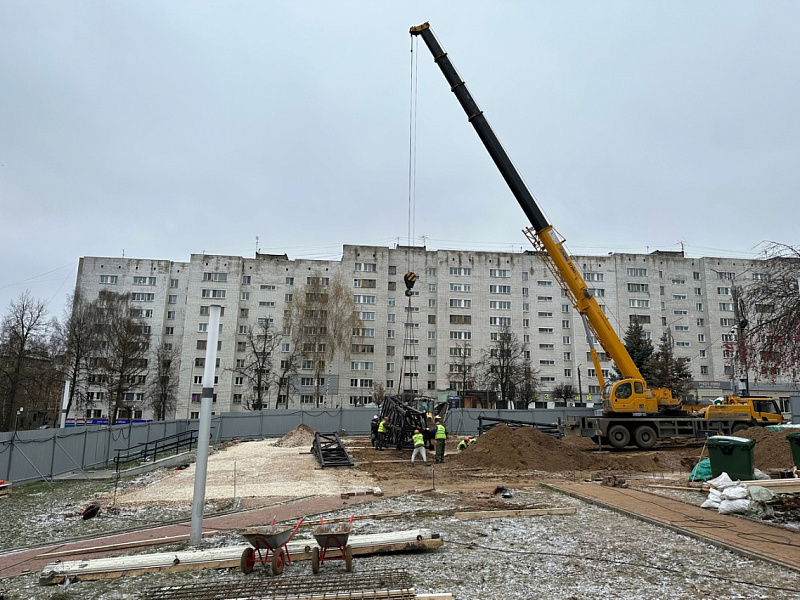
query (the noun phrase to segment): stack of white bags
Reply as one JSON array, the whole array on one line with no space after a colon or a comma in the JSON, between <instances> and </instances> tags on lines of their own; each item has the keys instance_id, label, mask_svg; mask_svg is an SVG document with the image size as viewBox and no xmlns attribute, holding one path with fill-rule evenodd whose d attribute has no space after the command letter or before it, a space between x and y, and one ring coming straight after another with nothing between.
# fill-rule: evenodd
<instances>
[{"instance_id":1,"label":"stack of white bags","mask_svg":"<svg viewBox=\"0 0 800 600\"><path fill-rule=\"evenodd\" d=\"M741 485L740 481L733 481L725 472L705 483L710 486L708 498L700 507L717 509L720 514L744 514L762 518L772 516L772 508L767 504L774 496L772 491L764 487L751 485L747 486ZM755 479L769 479L769 477L756 469Z\"/></svg>"}]
</instances>

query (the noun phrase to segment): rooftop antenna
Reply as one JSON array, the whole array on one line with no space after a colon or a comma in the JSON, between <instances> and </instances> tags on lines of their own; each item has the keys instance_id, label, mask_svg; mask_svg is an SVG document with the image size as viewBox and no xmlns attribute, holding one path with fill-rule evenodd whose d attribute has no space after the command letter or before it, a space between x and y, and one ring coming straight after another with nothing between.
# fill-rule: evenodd
<instances>
[{"instance_id":1,"label":"rooftop antenna","mask_svg":"<svg viewBox=\"0 0 800 600\"><path fill-rule=\"evenodd\" d=\"M260 251L259 242L259 237L257 234L255 237L255 249L257 255Z\"/></svg>"},{"instance_id":2,"label":"rooftop antenna","mask_svg":"<svg viewBox=\"0 0 800 600\"><path fill-rule=\"evenodd\" d=\"M122 251L122 255L123 259L125 256L125 252L123 247Z\"/></svg>"}]
</instances>

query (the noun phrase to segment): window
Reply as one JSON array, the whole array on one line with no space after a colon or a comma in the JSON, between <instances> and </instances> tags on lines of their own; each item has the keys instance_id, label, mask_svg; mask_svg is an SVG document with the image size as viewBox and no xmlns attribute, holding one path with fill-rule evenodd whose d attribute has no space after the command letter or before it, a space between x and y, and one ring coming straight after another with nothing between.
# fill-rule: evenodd
<instances>
[{"instance_id":1,"label":"window","mask_svg":"<svg viewBox=\"0 0 800 600\"><path fill-rule=\"evenodd\" d=\"M351 344L351 353L358 354L374 353L374 344Z\"/></svg>"},{"instance_id":2,"label":"window","mask_svg":"<svg viewBox=\"0 0 800 600\"><path fill-rule=\"evenodd\" d=\"M395 363L386 363L386 371L389 372L394 372L395 370Z\"/></svg>"},{"instance_id":3,"label":"window","mask_svg":"<svg viewBox=\"0 0 800 600\"><path fill-rule=\"evenodd\" d=\"M132 302L154 302L154 293L139 293L135 292L130 294L130 298Z\"/></svg>"},{"instance_id":4,"label":"window","mask_svg":"<svg viewBox=\"0 0 800 600\"><path fill-rule=\"evenodd\" d=\"M355 263L354 270L362 272L376 272L376 263ZM395 270L396 273L396 267Z\"/></svg>"},{"instance_id":5,"label":"window","mask_svg":"<svg viewBox=\"0 0 800 600\"><path fill-rule=\"evenodd\" d=\"M366 370L370 371L374 369L373 368L374 363L370 361L351 361L351 370Z\"/></svg>"},{"instance_id":6,"label":"window","mask_svg":"<svg viewBox=\"0 0 800 600\"><path fill-rule=\"evenodd\" d=\"M568 345L571 343L571 339L570 336L562 336L562 343ZM552 334L552 329L551 332Z\"/></svg>"},{"instance_id":7,"label":"window","mask_svg":"<svg viewBox=\"0 0 800 600\"><path fill-rule=\"evenodd\" d=\"M260 289L264 290L268 290L272 291L276 290L276 285L270 284L260 284Z\"/></svg>"},{"instance_id":8,"label":"window","mask_svg":"<svg viewBox=\"0 0 800 600\"><path fill-rule=\"evenodd\" d=\"M511 317L490 317L489 322L491 326L511 326L512 321Z\"/></svg>"},{"instance_id":9,"label":"window","mask_svg":"<svg viewBox=\"0 0 800 600\"><path fill-rule=\"evenodd\" d=\"M375 312L368 312L362 311L358 313L359 317L362 321L375 321Z\"/></svg>"},{"instance_id":10,"label":"window","mask_svg":"<svg viewBox=\"0 0 800 600\"><path fill-rule=\"evenodd\" d=\"M699 357L701 358L705 358L706 356L706 351L705 349L701 349L700 351L699 349Z\"/></svg>"},{"instance_id":11,"label":"window","mask_svg":"<svg viewBox=\"0 0 800 600\"><path fill-rule=\"evenodd\" d=\"M436 371L436 365L434 364L428 364L427 367L427 372L431 373L435 373Z\"/></svg>"},{"instance_id":12,"label":"window","mask_svg":"<svg viewBox=\"0 0 800 600\"><path fill-rule=\"evenodd\" d=\"M673 313L676 316L683 316L688 315L688 311L686 310L674 310Z\"/></svg>"},{"instance_id":13,"label":"window","mask_svg":"<svg viewBox=\"0 0 800 600\"><path fill-rule=\"evenodd\" d=\"M118 275L100 275L100 284L116 285L118 281Z\"/></svg>"},{"instance_id":14,"label":"window","mask_svg":"<svg viewBox=\"0 0 800 600\"><path fill-rule=\"evenodd\" d=\"M511 286L507 285L490 285L490 294L511 294Z\"/></svg>"},{"instance_id":15,"label":"window","mask_svg":"<svg viewBox=\"0 0 800 600\"><path fill-rule=\"evenodd\" d=\"M553 313L549 311L541 311L537 313L537 314L539 318L551 318L553 317Z\"/></svg>"},{"instance_id":16,"label":"window","mask_svg":"<svg viewBox=\"0 0 800 600\"><path fill-rule=\"evenodd\" d=\"M449 355L452 357L470 357L472 354L472 349L466 345L462 347L458 346L449 348Z\"/></svg>"},{"instance_id":17,"label":"window","mask_svg":"<svg viewBox=\"0 0 800 600\"><path fill-rule=\"evenodd\" d=\"M354 288L368 288L372 289L377 287L377 280L373 279L354 279Z\"/></svg>"},{"instance_id":18,"label":"window","mask_svg":"<svg viewBox=\"0 0 800 600\"><path fill-rule=\"evenodd\" d=\"M629 315L629 320L630 324L638 323L641 324L651 324L651 317L648 315L633 315Z\"/></svg>"},{"instance_id":19,"label":"window","mask_svg":"<svg viewBox=\"0 0 800 600\"><path fill-rule=\"evenodd\" d=\"M562 320L562 329L569 329L570 327L570 320Z\"/></svg>"},{"instance_id":20,"label":"window","mask_svg":"<svg viewBox=\"0 0 800 600\"><path fill-rule=\"evenodd\" d=\"M704 327L704 319L702 318L698 318L696 321L696 325L699 327Z\"/></svg>"},{"instance_id":21,"label":"window","mask_svg":"<svg viewBox=\"0 0 800 600\"><path fill-rule=\"evenodd\" d=\"M693 279L695 280L699 280L701 279L701 275L700 272L693 272Z\"/></svg>"},{"instance_id":22,"label":"window","mask_svg":"<svg viewBox=\"0 0 800 600\"><path fill-rule=\"evenodd\" d=\"M238 333L241 334L247 334L248 332L248 326L246 325L240 325L238 329Z\"/></svg>"},{"instance_id":23,"label":"window","mask_svg":"<svg viewBox=\"0 0 800 600\"><path fill-rule=\"evenodd\" d=\"M294 284L294 277L286 277L285 280L285 285L289 286L293 286Z\"/></svg>"},{"instance_id":24,"label":"window","mask_svg":"<svg viewBox=\"0 0 800 600\"><path fill-rule=\"evenodd\" d=\"M387 315L387 322L393 323L396 322L396 314L394 313L390 313L388 314Z\"/></svg>"},{"instance_id":25,"label":"window","mask_svg":"<svg viewBox=\"0 0 800 600\"><path fill-rule=\"evenodd\" d=\"M729 318L721 318L720 321L720 326L723 327L732 327L733 325L733 319Z\"/></svg>"},{"instance_id":26,"label":"window","mask_svg":"<svg viewBox=\"0 0 800 600\"><path fill-rule=\"evenodd\" d=\"M276 303L273 301L260 301L259 304L260 307L275 307Z\"/></svg>"},{"instance_id":27,"label":"window","mask_svg":"<svg viewBox=\"0 0 800 600\"><path fill-rule=\"evenodd\" d=\"M537 282L537 286L547 287L552 286L552 281L550 280L538 280Z\"/></svg>"},{"instance_id":28,"label":"window","mask_svg":"<svg viewBox=\"0 0 800 600\"><path fill-rule=\"evenodd\" d=\"M697 296L701 296L702 294L702 288L696 288L698 287L694 288L694 294Z\"/></svg>"},{"instance_id":29,"label":"window","mask_svg":"<svg viewBox=\"0 0 800 600\"><path fill-rule=\"evenodd\" d=\"M429 330L427 333L427 339L431 340L436 339L436 331L434 330Z\"/></svg>"},{"instance_id":30,"label":"window","mask_svg":"<svg viewBox=\"0 0 800 600\"><path fill-rule=\"evenodd\" d=\"M527 281L529 278L529 274L527 271L523 271L521 274L522 278L523 281Z\"/></svg>"},{"instance_id":31,"label":"window","mask_svg":"<svg viewBox=\"0 0 800 600\"><path fill-rule=\"evenodd\" d=\"M290 343L288 342L284 342L282 343L281 344L281 352L287 353L290 352Z\"/></svg>"},{"instance_id":32,"label":"window","mask_svg":"<svg viewBox=\"0 0 800 600\"><path fill-rule=\"evenodd\" d=\"M394 329L391 329L387 330L387 338L390 339L394 339L395 337L395 331Z\"/></svg>"},{"instance_id":33,"label":"window","mask_svg":"<svg viewBox=\"0 0 800 600\"><path fill-rule=\"evenodd\" d=\"M565 361L570 361L571 359L571 352L567 352L569 351L563 353L563 357Z\"/></svg>"},{"instance_id":34,"label":"window","mask_svg":"<svg viewBox=\"0 0 800 600\"><path fill-rule=\"evenodd\" d=\"M241 404L242 402L242 394L240 393L234 393L232 399L232 403L237 404Z\"/></svg>"},{"instance_id":35,"label":"window","mask_svg":"<svg viewBox=\"0 0 800 600\"><path fill-rule=\"evenodd\" d=\"M703 303L696 303L695 308L698 311L702 312L704 309Z\"/></svg>"},{"instance_id":36,"label":"window","mask_svg":"<svg viewBox=\"0 0 800 600\"><path fill-rule=\"evenodd\" d=\"M242 285L249 285L251 282L251 276L247 275L243 275L242 278Z\"/></svg>"},{"instance_id":37,"label":"window","mask_svg":"<svg viewBox=\"0 0 800 600\"><path fill-rule=\"evenodd\" d=\"M584 280L588 282L592 281L596 281L600 282L604 281L604 274L596 272L584 272Z\"/></svg>"},{"instance_id":38,"label":"window","mask_svg":"<svg viewBox=\"0 0 800 600\"><path fill-rule=\"evenodd\" d=\"M465 283L450 283L449 288L451 292L471 292L471 284Z\"/></svg>"},{"instance_id":39,"label":"window","mask_svg":"<svg viewBox=\"0 0 800 600\"><path fill-rule=\"evenodd\" d=\"M717 294L722 295L731 295L731 288L729 287L717 287Z\"/></svg>"},{"instance_id":40,"label":"window","mask_svg":"<svg viewBox=\"0 0 800 600\"><path fill-rule=\"evenodd\" d=\"M590 296L597 297L604 297L605 295L605 290L602 288L589 288L591 289L587 289L587 291Z\"/></svg>"},{"instance_id":41,"label":"window","mask_svg":"<svg viewBox=\"0 0 800 600\"><path fill-rule=\"evenodd\" d=\"M210 312L210 307L208 306L200 306L200 315L203 316L209 316ZM220 312L220 316L224 316L225 312L225 308L221 306Z\"/></svg>"},{"instance_id":42,"label":"window","mask_svg":"<svg viewBox=\"0 0 800 600\"><path fill-rule=\"evenodd\" d=\"M167 317L166 315L167 320L174 320L176 317L176 311L174 310L169 310L171 311L167 311Z\"/></svg>"},{"instance_id":43,"label":"window","mask_svg":"<svg viewBox=\"0 0 800 600\"><path fill-rule=\"evenodd\" d=\"M687 295L685 294L673 294L673 299L676 300L685 300L687 299Z\"/></svg>"},{"instance_id":44,"label":"window","mask_svg":"<svg viewBox=\"0 0 800 600\"><path fill-rule=\"evenodd\" d=\"M511 310L511 301L490 301L490 309L499 310Z\"/></svg>"},{"instance_id":45,"label":"window","mask_svg":"<svg viewBox=\"0 0 800 600\"><path fill-rule=\"evenodd\" d=\"M207 332L208 330L208 323L199 323L198 326L198 332Z\"/></svg>"},{"instance_id":46,"label":"window","mask_svg":"<svg viewBox=\"0 0 800 600\"><path fill-rule=\"evenodd\" d=\"M701 365L700 368L700 374L703 375L707 375L708 373L708 366L704 365Z\"/></svg>"},{"instance_id":47,"label":"window","mask_svg":"<svg viewBox=\"0 0 800 600\"><path fill-rule=\"evenodd\" d=\"M429 283L428 286L428 291L431 292L436 292L436 284L434 283ZM412 291L412 295L414 295L413 293Z\"/></svg>"},{"instance_id":48,"label":"window","mask_svg":"<svg viewBox=\"0 0 800 600\"><path fill-rule=\"evenodd\" d=\"M457 299L449 299L449 308L471 308L471 299L455 298Z\"/></svg>"},{"instance_id":49,"label":"window","mask_svg":"<svg viewBox=\"0 0 800 600\"><path fill-rule=\"evenodd\" d=\"M530 303L528 302L523 302L522 306L523 308L523 312L530 312Z\"/></svg>"},{"instance_id":50,"label":"window","mask_svg":"<svg viewBox=\"0 0 800 600\"><path fill-rule=\"evenodd\" d=\"M137 276L133 276L133 285L156 286L156 277Z\"/></svg>"},{"instance_id":51,"label":"window","mask_svg":"<svg viewBox=\"0 0 800 600\"><path fill-rule=\"evenodd\" d=\"M247 308L244 308L240 309L240 317L243 318L247 318L249 315L249 309Z\"/></svg>"},{"instance_id":52,"label":"window","mask_svg":"<svg viewBox=\"0 0 800 600\"><path fill-rule=\"evenodd\" d=\"M247 350L247 343L243 341L241 342L237 342L237 351L242 352Z\"/></svg>"},{"instance_id":53,"label":"window","mask_svg":"<svg viewBox=\"0 0 800 600\"><path fill-rule=\"evenodd\" d=\"M697 334L698 342L703 343L706 341L705 336L705 334Z\"/></svg>"},{"instance_id":54,"label":"window","mask_svg":"<svg viewBox=\"0 0 800 600\"><path fill-rule=\"evenodd\" d=\"M685 279L672 279L671 282L674 285L685 285Z\"/></svg>"},{"instance_id":55,"label":"window","mask_svg":"<svg viewBox=\"0 0 800 600\"><path fill-rule=\"evenodd\" d=\"M529 295L529 288L527 287L523 287L522 290L522 296L524 297L528 297Z\"/></svg>"},{"instance_id":56,"label":"window","mask_svg":"<svg viewBox=\"0 0 800 600\"><path fill-rule=\"evenodd\" d=\"M459 315L455 314L450 316L450 324L471 324L471 315Z\"/></svg>"},{"instance_id":57,"label":"window","mask_svg":"<svg viewBox=\"0 0 800 600\"><path fill-rule=\"evenodd\" d=\"M647 268L637 268L627 267L627 275L630 277L647 277Z\"/></svg>"},{"instance_id":58,"label":"window","mask_svg":"<svg viewBox=\"0 0 800 600\"><path fill-rule=\"evenodd\" d=\"M544 376L540 377L540 379L541 382L548 382L546 383L555 382L556 380L556 378L551 376Z\"/></svg>"},{"instance_id":59,"label":"window","mask_svg":"<svg viewBox=\"0 0 800 600\"><path fill-rule=\"evenodd\" d=\"M550 296L543 296L539 295L541 296L537 296L537 301L540 302L552 302L554 297Z\"/></svg>"},{"instance_id":60,"label":"window","mask_svg":"<svg viewBox=\"0 0 800 600\"><path fill-rule=\"evenodd\" d=\"M391 275L396 275L397 273L397 267L392 265L388 266L388 274Z\"/></svg>"},{"instance_id":61,"label":"window","mask_svg":"<svg viewBox=\"0 0 800 600\"><path fill-rule=\"evenodd\" d=\"M752 277L753 281L769 281L770 279L770 274L764 273L753 273Z\"/></svg>"},{"instance_id":62,"label":"window","mask_svg":"<svg viewBox=\"0 0 800 600\"><path fill-rule=\"evenodd\" d=\"M734 307L733 303L723 302L719 304L719 310L722 311L733 311Z\"/></svg>"},{"instance_id":63,"label":"window","mask_svg":"<svg viewBox=\"0 0 800 600\"><path fill-rule=\"evenodd\" d=\"M716 272L717 274L717 279L722 280L734 280L736 276L735 272Z\"/></svg>"},{"instance_id":64,"label":"window","mask_svg":"<svg viewBox=\"0 0 800 600\"><path fill-rule=\"evenodd\" d=\"M359 304L376 304L376 296L370 295L365 295L357 294L353 296L354 303Z\"/></svg>"},{"instance_id":65,"label":"window","mask_svg":"<svg viewBox=\"0 0 800 600\"><path fill-rule=\"evenodd\" d=\"M242 301L246 301L250 299L250 292L248 291L244 291L240 293L240 298Z\"/></svg>"},{"instance_id":66,"label":"window","mask_svg":"<svg viewBox=\"0 0 800 600\"><path fill-rule=\"evenodd\" d=\"M675 327L675 331L677 332L682 331L689 331L689 326L685 325L676 325Z\"/></svg>"},{"instance_id":67,"label":"window","mask_svg":"<svg viewBox=\"0 0 800 600\"><path fill-rule=\"evenodd\" d=\"M649 308L649 300L645 299L635 299L631 298L629 301L629 308Z\"/></svg>"},{"instance_id":68,"label":"window","mask_svg":"<svg viewBox=\"0 0 800 600\"><path fill-rule=\"evenodd\" d=\"M201 298L225 298L226 291L221 289L201 289Z\"/></svg>"},{"instance_id":69,"label":"window","mask_svg":"<svg viewBox=\"0 0 800 600\"><path fill-rule=\"evenodd\" d=\"M203 272L203 281L227 282L227 273L207 272Z\"/></svg>"},{"instance_id":70,"label":"window","mask_svg":"<svg viewBox=\"0 0 800 600\"><path fill-rule=\"evenodd\" d=\"M554 348L554 344L552 343L543 343L539 344L539 349L544 350L553 350Z\"/></svg>"},{"instance_id":71,"label":"window","mask_svg":"<svg viewBox=\"0 0 800 600\"><path fill-rule=\"evenodd\" d=\"M495 278L511 278L511 271L504 269L490 269L490 277Z\"/></svg>"},{"instance_id":72,"label":"window","mask_svg":"<svg viewBox=\"0 0 800 600\"><path fill-rule=\"evenodd\" d=\"M314 400L313 395L308 394L304 394L300 396L300 403L303 404L313 404Z\"/></svg>"},{"instance_id":73,"label":"window","mask_svg":"<svg viewBox=\"0 0 800 600\"><path fill-rule=\"evenodd\" d=\"M174 335L174 327L165 327L165 335Z\"/></svg>"},{"instance_id":74,"label":"window","mask_svg":"<svg viewBox=\"0 0 800 600\"><path fill-rule=\"evenodd\" d=\"M472 340L471 331L450 331L450 339L455 340Z\"/></svg>"},{"instance_id":75,"label":"window","mask_svg":"<svg viewBox=\"0 0 800 600\"><path fill-rule=\"evenodd\" d=\"M427 270L427 275L430 277L435 277L436 275L436 268L434 267L429 267Z\"/></svg>"},{"instance_id":76,"label":"window","mask_svg":"<svg viewBox=\"0 0 800 600\"><path fill-rule=\"evenodd\" d=\"M471 276L471 268L467 267L449 267L449 274L455 276Z\"/></svg>"},{"instance_id":77,"label":"window","mask_svg":"<svg viewBox=\"0 0 800 600\"><path fill-rule=\"evenodd\" d=\"M523 318L523 327L529 327L530 325L530 319L526 318Z\"/></svg>"},{"instance_id":78,"label":"window","mask_svg":"<svg viewBox=\"0 0 800 600\"><path fill-rule=\"evenodd\" d=\"M551 359L540 359L539 362L540 365L550 366L555 364L555 361Z\"/></svg>"},{"instance_id":79,"label":"window","mask_svg":"<svg viewBox=\"0 0 800 600\"><path fill-rule=\"evenodd\" d=\"M676 344L677 347L690 347L691 345L691 343L687 341L677 341Z\"/></svg>"}]
</instances>

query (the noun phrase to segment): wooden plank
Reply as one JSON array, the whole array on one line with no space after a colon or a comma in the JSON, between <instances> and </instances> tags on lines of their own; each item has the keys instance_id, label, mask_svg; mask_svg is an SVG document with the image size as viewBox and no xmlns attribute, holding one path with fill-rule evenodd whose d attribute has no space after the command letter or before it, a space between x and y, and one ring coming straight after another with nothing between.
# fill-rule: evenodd
<instances>
[{"instance_id":1,"label":"wooden plank","mask_svg":"<svg viewBox=\"0 0 800 600\"><path fill-rule=\"evenodd\" d=\"M40 575L40 584L51 584L63 582L65 578L78 576L80 580L105 579L149 573L174 572L215 568L239 568L242 554L249 545L243 544L238 546L166 553L158 553L50 563L44 567ZM425 549L443 546L443 540L439 537L433 537L429 529L416 529L375 534L351 535L348 541L354 556L371 554ZM310 560L313 547L318 546L312 537L288 543L291 560ZM328 555L336 557L338 550L329 550Z\"/></svg>"},{"instance_id":2,"label":"wooden plank","mask_svg":"<svg viewBox=\"0 0 800 600\"><path fill-rule=\"evenodd\" d=\"M172 536L105 545L52 552L36 555L35 558L55 558L78 554L89 554L97 552L102 552L167 544L188 540L190 536L187 534L184 535ZM202 532L202 536L214 535L220 532L216 530L211 530Z\"/></svg>"},{"instance_id":3,"label":"wooden plank","mask_svg":"<svg viewBox=\"0 0 800 600\"><path fill-rule=\"evenodd\" d=\"M530 509L491 511L476 511L456 512L454 516L458 519L479 519L490 518L513 517L541 516L546 515L570 515L576 513L576 507L566 507L564 508Z\"/></svg>"},{"instance_id":4,"label":"wooden plank","mask_svg":"<svg viewBox=\"0 0 800 600\"><path fill-rule=\"evenodd\" d=\"M741 481L740 484L747 487L758 486L764 487L778 493L791 493L800 492L800 479L795 478L791 479L781 479L759 480Z\"/></svg>"},{"instance_id":5,"label":"wooden plank","mask_svg":"<svg viewBox=\"0 0 800 600\"><path fill-rule=\"evenodd\" d=\"M432 593L428 594L416 594L415 598L418 600L452 600L452 593Z\"/></svg>"},{"instance_id":6,"label":"wooden plank","mask_svg":"<svg viewBox=\"0 0 800 600\"><path fill-rule=\"evenodd\" d=\"M677 490L686 491L694 491L704 493L706 492L700 487L678 486L653 484L653 485L644 486L648 488L665 489Z\"/></svg>"}]
</instances>

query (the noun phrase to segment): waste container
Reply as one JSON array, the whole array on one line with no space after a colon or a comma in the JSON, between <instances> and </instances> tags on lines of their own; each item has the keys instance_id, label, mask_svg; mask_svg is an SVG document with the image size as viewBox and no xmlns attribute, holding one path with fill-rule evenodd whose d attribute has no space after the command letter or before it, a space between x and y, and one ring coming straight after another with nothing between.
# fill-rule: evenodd
<instances>
[{"instance_id":1,"label":"waste container","mask_svg":"<svg viewBox=\"0 0 800 600\"><path fill-rule=\"evenodd\" d=\"M800 470L800 433L790 433L786 435L786 437L790 444L794 465Z\"/></svg>"},{"instance_id":2,"label":"waste container","mask_svg":"<svg viewBox=\"0 0 800 600\"><path fill-rule=\"evenodd\" d=\"M752 450L755 444L755 440L732 436L713 436L706 440L711 467L712 479L724 472L733 480L752 480L754 475L754 469L752 457Z\"/></svg>"}]
</instances>

